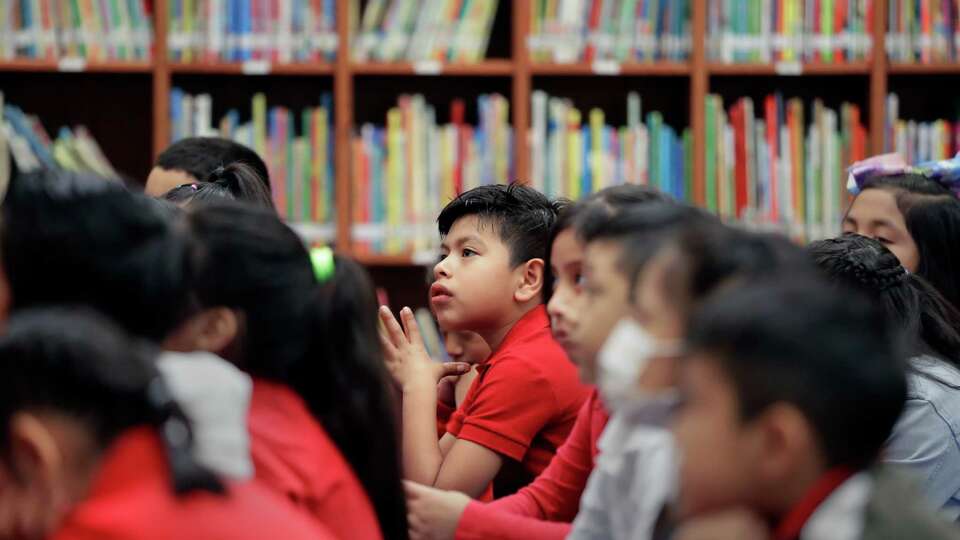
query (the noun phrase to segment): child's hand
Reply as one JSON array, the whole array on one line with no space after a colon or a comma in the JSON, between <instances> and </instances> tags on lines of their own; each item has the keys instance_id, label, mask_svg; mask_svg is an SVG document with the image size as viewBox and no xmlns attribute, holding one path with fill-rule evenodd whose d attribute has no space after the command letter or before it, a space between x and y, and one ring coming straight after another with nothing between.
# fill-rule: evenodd
<instances>
[{"instance_id":1,"label":"child's hand","mask_svg":"<svg viewBox=\"0 0 960 540\"><path fill-rule=\"evenodd\" d=\"M409 533L411 540L450 540L454 538L457 525L466 507L471 499L465 494L454 491L446 491L424 486L410 481L404 482L407 499Z\"/></svg>"},{"instance_id":2,"label":"child's hand","mask_svg":"<svg viewBox=\"0 0 960 540\"><path fill-rule=\"evenodd\" d=\"M435 392L438 382L445 376L462 374L469 370L469 365L457 362L439 363L432 360L427 352L413 313L409 308L403 308L400 315L403 325L402 329L387 307L382 306L379 313L382 324L380 337L385 353L386 364L398 385L404 390L429 388Z\"/></svg>"}]
</instances>

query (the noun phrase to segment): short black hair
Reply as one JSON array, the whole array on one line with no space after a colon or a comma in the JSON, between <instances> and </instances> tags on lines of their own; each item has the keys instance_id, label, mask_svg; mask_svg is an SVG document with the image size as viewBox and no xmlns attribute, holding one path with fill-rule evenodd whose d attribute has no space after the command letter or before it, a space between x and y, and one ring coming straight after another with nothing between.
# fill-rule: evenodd
<instances>
[{"instance_id":1,"label":"short black hair","mask_svg":"<svg viewBox=\"0 0 960 540\"><path fill-rule=\"evenodd\" d=\"M643 202L616 207L594 205L582 212L576 223L578 236L586 243L607 240L621 244L620 266L628 280L630 292L633 296L639 277L645 266L663 244L673 238L675 232L686 226L700 224L706 227L714 226L719 227L720 223L714 216L694 207L665 198L651 198Z\"/></svg>"},{"instance_id":2,"label":"short black hair","mask_svg":"<svg viewBox=\"0 0 960 540\"><path fill-rule=\"evenodd\" d=\"M227 139L216 137L190 137L178 141L172 144L159 155L155 165L165 170L181 170L194 178L198 182L206 181L208 177L216 168L238 162L244 163L253 168L264 183L268 193L270 190L270 181L269 172L265 163L255 151L243 145Z\"/></svg>"},{"instance_id":3,"label":"short black hair","mask_svg":"<svg viewBox=\"0 0 960 540\"><path fill-rule=\"evenodd\" d=\"M874 177L866 181L861 189L883 189L893 194L898 208L904 219L906 227L917 247L919 258L916 272L934 286L955 306L960 306L960 282L957 278L960 273L960 250L956 249L956 241L960 236L960 201L954 193L936 181L914 173Z\"/></svg>"},{"instance_id":4,"label":"short black hair","mask_svg":"<svg viewBox=\"0 0 960 540\"><path fill-rule=\"evenodd\" d=\"M556 203L561 205L557 220L550 235L545 263L547 270L545 277L543 291L544 304L548 303L552 296L553 290L553 277L550 271L552 247L558 235L564 231L576 226L581 215L595 208L603 209L612 214L623 208L650 202L665 202L673 200L661 191L653 187L634 184L623 184L602 189L581 200L574 203L570 202L565 199L558 199Z\"/></svg>"},{"instance_id":5,"label":"short black hair","mask_svg":"<svg viewBox=\"0 0 960 540\"><path fill-rule=\"evenodd\" d=\"M869 466L877 457L902 411L906 397L905 367L892 329L883 313L869 300L851 291L840 291L809 275L795 276L782 272L758 281L722 288L701 305L692 318L687 333L688 353L716 362L733 386L742 421L754 419L773 404L784 401L798 408L816 432L827 466L847 466L859 469Z\"/></svg>"},{"instance_id":6,"label":"short black hair","mask_svg":"<svg viewBox=\"0 0 960 540\"><path fill-rule=\"evenodd\" d=\"M12 292L12 310L62 304L88 305L109 316L133 334L159 342L183 322L190 309L192 243L184 230L176 225L176 213L167 204L128 190L119 182L90 175L50 169L27 174L11 187L3 204L0 229L0 259Z\"/></svg>"},{"instance_id":7,"label":"short black hair","mask_svg":"<svg viewBox=\"0 0 960 540\"><path fill-rule=\"evenodd\" d=\"M515 183L510 185L499 184L485 185L470 190L458 196L444 207L437 219L440 236L445 237L457 220L475 214L481 222L495 227L501 239L509 248L511 259L510 263L513 268L532 259L546 259L550 234L554 227L561 203L550 201L544 194L529 186Z\"/></svg>"}]
</instances>

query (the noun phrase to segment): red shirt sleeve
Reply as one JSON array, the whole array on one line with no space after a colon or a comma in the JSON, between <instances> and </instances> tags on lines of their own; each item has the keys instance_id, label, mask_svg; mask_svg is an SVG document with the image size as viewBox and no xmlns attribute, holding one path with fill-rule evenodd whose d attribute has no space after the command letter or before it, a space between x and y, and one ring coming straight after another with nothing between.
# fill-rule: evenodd
<instances>
[{"instance_id":1,"label":"red shirt sleeve","mask_svg":"<svg viewBox=\"0 0 960 540\"><path fill-rule=\"evenodd\" d=\"M567 537L572 528L572 524L563 522L552 522L491 509L489 505L474 501L468 504L460 520L455 535L455 540L562 540Z\"/></svg>"},{"instance_id":2,"label":"red shirt sleeve","mask_svg":"<svg viewBox=\"0 0 960 540\"><path fill-rule=\"evenodd\" d=\"M577 513L580 499L593 466L592 449L593 445L591 425L593 421L594 398L584 402L571 433L545 471L531 484L515 494L486 504L471 502L458 523L456 538L462 540L485 538L498 538L524 540L547 538L563 538L570 532L570 524Z\"/></svg>"},{"instance_id":3,"label":"red shirt sleeve","mask_svg":"<svg viewBox=\"0 0 960 540\"><path fill-rule=\"evenodd\" d=\"M479 444L516 461L522 461L533 439L555 415L558 407L552 385L535 364L518 359L512 361L504 361L488 370L473 400L465 405L462 417L455 413L448 430L458 438ZM458 430L450 428L461 423Z\"/></svg>"}]
</instances>

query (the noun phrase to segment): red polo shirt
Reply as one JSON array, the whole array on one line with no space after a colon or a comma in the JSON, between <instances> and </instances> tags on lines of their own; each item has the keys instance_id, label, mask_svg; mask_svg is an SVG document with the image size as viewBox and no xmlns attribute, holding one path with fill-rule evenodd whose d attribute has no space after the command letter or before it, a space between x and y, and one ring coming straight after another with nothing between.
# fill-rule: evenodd
<instances>
[{"instance_id":1,"label":"red polo shirt","mask_svg":"<svg viewBox=\"0 0 960 540\"><path fill-rule=\"evenodd\" d=\"M571 523L578 512L579 502L599 451L597 444L609 417L595 389L579 411L576 422L567 439L543 473L532 483L514 495L486 504L474 501L467 506L458 523L456 533L456 540L542 540L566 538L572 528Z\"/></svg>"},{"instance_id":2,"label":"red polo shirt","mask_svg":"<svg viewBox=\"0 0 960 540\"><path fill-rule=\"evenodd\" d=\"M119 437L106 453L87 498L73 508L50 538L54 540L165 540L175 538L202 540L222 539L255 540L266 538L281 538L293 540L330 540L334 538L330 533L266 489L253 482L241 484L228 484L224 494L197 491L181 496L174 495L169 468L160 440L153 428L144 427L131 430Z\"/></svg>"},{"instance_id":3,"label":"red polo shirt","mask_svg":"<svg viewBox=\"0 0 960 540\"><path fill-rule=\"evenodd\" d=\"M482 364L477 367L478 375L460 407L452 415L446 430L458 438L482 445L521 465L523 471L511 471L514 467L505 464L496 478L498 485L524 485L543 472L571 430L581 407L590 390L580 382L576 368L552 337L545 307L541 305L529 312L514 325L495 352ZM503 476L525 475L521 481Z\"/></svg>"},{"instance_id":4,"label":"red polo shirt","mask_svg":"<svg viewBox=\"0 0 960 540\"><path fill-rule=\"evenodd\" d=\"M339 538L376 539L382 538L377 517L370 501L350 466L301 398L287 386L259 379L254 379L248 423L251 439L251 451L256 473L256 481L283 495L311 515Z\"/></svg>"}]
</instances>

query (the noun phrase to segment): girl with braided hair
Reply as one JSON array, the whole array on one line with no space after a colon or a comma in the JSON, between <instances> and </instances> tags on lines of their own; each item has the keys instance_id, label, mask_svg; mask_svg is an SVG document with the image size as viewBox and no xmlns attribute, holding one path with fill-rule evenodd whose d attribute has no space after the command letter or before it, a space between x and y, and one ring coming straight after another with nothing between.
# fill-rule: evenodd
<instances>
[{"instance_id":1,"label":"girl with braided hair","mask_svg":"<svg viewBox=\"0 0 960 540\"><path fill-rule=\"evenodd\" d=\"M908 468L922 479L922 489L929 499L950 520L957 521L960 516L960 435L955 429L960 419L960 315L950 302L923 278L906 270L895 254L880 242L864 236L849 234L837 238L814 242L807 247L815 262L831 279L845 287L859 290L879 303L893 322L894 327L901 329L908 356L908 394L903 414L895 427L884 452L884 461ZM869 404L864 404L864 413L869 414Z\"/></svg>"}]
</instances>

